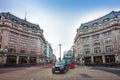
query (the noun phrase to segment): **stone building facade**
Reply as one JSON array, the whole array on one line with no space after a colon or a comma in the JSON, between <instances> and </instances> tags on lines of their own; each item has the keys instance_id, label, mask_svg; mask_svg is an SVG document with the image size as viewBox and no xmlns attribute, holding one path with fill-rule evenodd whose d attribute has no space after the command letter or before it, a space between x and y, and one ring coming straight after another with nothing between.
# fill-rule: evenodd
<instances>
[{"instance_id":1,"label":"stone building facade","mask_svg":"<svg viewBox=\"0 0 120 80\"><path fill-rule=\"evenodd\" d=\"M44 54L44 49L45 39L43 34L43 30L39 28L41 27L40 26L29 22L23 19L21 19L13 15L8 12L9 13L0 13L0 65L9 65L26 64L32 64L41 63L44 57L43 58Z\"/></svg>"},{"instance_id":2,"label":"stone building facade","mask_svg":"<svg viewBox=\"0 0 120 80\"><path fill-rule=\"evenodd\" d=\"M77 30L77 33L74 40L75 48L75 52L77 55L77 57L78 61L83 62L83 60L85 64L109 64L120 63L120 11L117 12L113 11L108 14L95 20L82 24L81 25Z\"/></svg>"}]
</instances>

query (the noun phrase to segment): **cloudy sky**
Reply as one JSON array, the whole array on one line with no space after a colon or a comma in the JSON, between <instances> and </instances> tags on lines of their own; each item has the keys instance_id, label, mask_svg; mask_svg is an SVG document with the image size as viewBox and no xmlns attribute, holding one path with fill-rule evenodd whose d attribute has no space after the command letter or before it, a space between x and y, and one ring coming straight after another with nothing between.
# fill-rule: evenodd
<instances>
[{"instance_id":1,"label":"cloudy sky","mask_svg":"<svg viewBox=\"0 0 120 80\"><path fill-rule=\"evenodd\" d=\"M63 54L63 51L70 49L70 48L73 44L75 35L76 35L76 30L81 24L82 23L90 21L100 17L104 15L109 13L114 10L115 11L119 11L120 9L120 0L0 0L0 12L9 12L16 16L22 18L23 20L25 16L25 12L27 13L26 18L27 16L27 21L34 23L39 24L40 28L42 28L44 31L44 35L45 37L52 46L54 54L58 57L57 58L59 57L59 46L60 42L62 45L61 49Z\"/></svg>"}]
</instances>

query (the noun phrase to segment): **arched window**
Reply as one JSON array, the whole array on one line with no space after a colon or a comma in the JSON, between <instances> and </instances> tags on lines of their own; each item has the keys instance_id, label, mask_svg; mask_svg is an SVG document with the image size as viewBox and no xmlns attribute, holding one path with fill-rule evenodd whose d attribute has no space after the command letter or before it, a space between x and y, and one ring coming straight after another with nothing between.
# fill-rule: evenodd
<instances>
[{"instance_id":1,"label":"arched window","mask_svg":"<svg viewBox=\"0 0 120 80\"><path fill-rule=\"evenodd\" d=\"M94 26L98 25L98 23L93 23L93 27Z\"/></svg>"},{"instance_id":2,"label":"arched window","mask_svg":"<svg viewBox=\"0 0 120 80\"><path fill-rule=\"evenodd\" d=\"M17 23L17 20L13 19L12 18L12 22Z\"/></svg>"},{"instance_id":3,"label":"arched window","mask_svg":"<svg viewBox=\"0 0 120 80\"><path fill-rule=\"evenodd\" d=\"M102 21L104 22L109 21L109 18L107 18Z\"/></svg>"}]
</instances>

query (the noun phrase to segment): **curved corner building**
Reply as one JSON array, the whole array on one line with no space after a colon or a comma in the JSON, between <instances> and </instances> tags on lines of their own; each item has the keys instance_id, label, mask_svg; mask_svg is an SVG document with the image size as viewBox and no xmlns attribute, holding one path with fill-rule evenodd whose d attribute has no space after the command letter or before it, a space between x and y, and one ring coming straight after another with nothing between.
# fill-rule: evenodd
<instances>
[{"instance_id":1,"label":"curved corner building","mask_svg":"<svg viewBox=\"0 0 120 80\"><path fill-rule=\"evenodd\" d=\"M21 19L13 15L8 12L9 13L0 13L0 65L12 65L21 64L19 65L24 64L32 64L41 63L39 62L43 61L44 46L45 40L43 35L43 31L44 30L40 29L39 25L34 24L27 21L23 19Z\"/></svg>"},{"instance_id":2,"label":"curved corner building","mask_svg":"<svg viewBox=\"0 0 120 80\"><path fill-rule=\"evenodd\" d=\"M77 32L76 36L74 40L75 48L75 53L77 54L78 58L77 60L82 61L80 60L84 61L85 64L111 64L120 63L120 11L117 12L113 11L108 14L102 17L92 21L82 24L81 25L77 30Z\"/></svg>"}]
</instances>

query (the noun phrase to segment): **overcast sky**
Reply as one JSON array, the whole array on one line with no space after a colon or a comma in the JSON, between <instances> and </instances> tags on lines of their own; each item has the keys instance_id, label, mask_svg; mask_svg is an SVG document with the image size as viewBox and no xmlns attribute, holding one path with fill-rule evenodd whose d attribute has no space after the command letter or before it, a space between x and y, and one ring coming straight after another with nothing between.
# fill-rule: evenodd
<instances>
[{"instance_id":1,"label":"overcast sky","mask_svg":"<svg viewBox=\"0 0 120 80\"><path fill-rule=\"evenodd\" d=\"M73 45L75 34L76 36L76 30L81 24L82 23L90 21L96 19L109 13L114 10L115 11L119 11L120 9L120 0L0 0L0 12L9 12L18 17L24 19L25 15L25 11L27 13L26 18L27 16L27 21L34 23L39 24L40 28L44 30L44 35L46 39L51 45L53 49L53 53L57 56L58 59L59 55L59 45L61 42L62 46L61 49L63 55L63 51L67 50L71 49L69 48Z\"/></svg>"}]
</instances>

